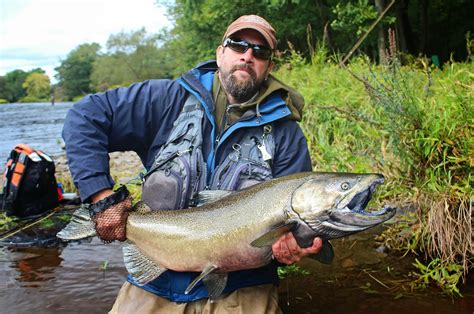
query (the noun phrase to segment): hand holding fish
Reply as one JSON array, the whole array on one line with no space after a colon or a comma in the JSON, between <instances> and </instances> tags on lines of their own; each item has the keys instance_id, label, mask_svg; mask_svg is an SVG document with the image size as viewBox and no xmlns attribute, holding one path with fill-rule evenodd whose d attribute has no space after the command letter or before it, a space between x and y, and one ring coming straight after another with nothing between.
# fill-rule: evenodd
<instances>
[{"instance_id":1,"label":"hand holding fish","mask_svg":"<svg viewBox=\"0 0 474 314\"><path fill-rule=\"evenodd\" d=\"M317 237L313 240L312 246L305 248L301 248L298 244L293 234L291 232L284 235L278 240L272 246L273 255L278 262L288 265L290 265L301 260L302 258L312 254L320 253L322 246L322 242L321 238Z\"/></svg>"},{"instance_id":2,"label":"hand holding fish","mask_svg":"<svg viewBox=\"0 0 474 314\"><path fill-rule=\"evenodd\" d=\"M95 224L96 233L99 238L105 242L111 242L116 240L121 241L126 241L126 226L128 214L132 207L132 200L128 192L118 191L114 193L111 189L106 189L95 194L92 198L94 208L92 211L92 220Z\"/></svg>"}]
</instances>

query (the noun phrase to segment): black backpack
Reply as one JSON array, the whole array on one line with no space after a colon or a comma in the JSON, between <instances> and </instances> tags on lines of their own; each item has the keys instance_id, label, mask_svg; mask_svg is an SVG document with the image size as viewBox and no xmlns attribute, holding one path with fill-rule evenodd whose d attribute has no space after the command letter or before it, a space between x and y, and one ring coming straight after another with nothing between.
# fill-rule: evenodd
<instances>
[{"instance_id":1,"label":"black backpack","mask_svg":"<svg viewBox=\"0 0 474 314\"><path fill-rule=\"evenodd\" d=\"M41 214L58 206L59 202L58 188L55 176L55 167L54 162L50 156L39 150L35 150L24 144L18 144L11 152L6 164L3 192L1 196L1 205L7 216L27 217L36 216Z\"/></svg>"}]
</instances>

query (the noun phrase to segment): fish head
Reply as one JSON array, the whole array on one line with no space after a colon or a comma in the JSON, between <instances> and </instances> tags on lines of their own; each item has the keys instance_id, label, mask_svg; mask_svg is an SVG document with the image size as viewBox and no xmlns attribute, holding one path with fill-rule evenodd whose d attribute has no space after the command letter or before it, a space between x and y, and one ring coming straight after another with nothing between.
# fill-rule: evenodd
<instances>
[{"instance_id":1,"label":"fish head","mask_svg":"<svg viewBox=\"0 0 474 314\"><path fill-rule=\"evenodd\" d=\"M291 203L292 214L297 216L314 231L326 239L337 238L364 230L379 224L393 217L397 209L391 206L386 206L378 211L364 211L378 185L384 182L383 175L375 174L331 173L316 173L310 177L293 192Z\"/></svg>"}]
</instances>

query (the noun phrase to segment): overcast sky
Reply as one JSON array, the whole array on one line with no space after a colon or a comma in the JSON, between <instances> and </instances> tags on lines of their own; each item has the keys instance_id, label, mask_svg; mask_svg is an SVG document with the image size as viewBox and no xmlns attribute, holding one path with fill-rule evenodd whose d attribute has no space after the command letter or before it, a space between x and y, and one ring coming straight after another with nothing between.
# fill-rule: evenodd
<instances>
[{"instance_id":1,"label":"overcast sky","mask_svg":"<svg viewBox=\"0 0 474 314\"><path fill-rule=\"evenodd\" d=\"M145 27L148 33L155 33L165 26L171 26L165 15L165 9L157 7L154 0L0 0L0 75L4 75L12 70L19 69L26 71L40 67L46 71L50 79L54 82L54 70L67 55L73 49L80 44L97 42L105 49L105 44L109 36L123 31L130 31Z\"/></svg>"}]
</instances>

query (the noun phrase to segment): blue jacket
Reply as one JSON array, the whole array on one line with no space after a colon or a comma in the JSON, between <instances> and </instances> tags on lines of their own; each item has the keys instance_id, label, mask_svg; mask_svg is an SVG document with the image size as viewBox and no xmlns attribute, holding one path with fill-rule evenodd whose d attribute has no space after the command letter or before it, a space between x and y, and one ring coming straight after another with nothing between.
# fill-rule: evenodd
<instances>
[{"instance_id":1,"label":"blue jacket","mask_svg":"<svg viewBox=\"0 0 474 314\"><path fill-rule=\"evenodd\" d=\"M91 195L103 189L112 187L114 183L109 173L109 152L118 151L135 151L147 169L151 168L155 155L166 140L175 120L178 116L189 93L193 93L201 102L206 114L203 139L203 151L210 173L219 165L232 150L232 144L243 137L254 128L261 128L261 125L272 122L274 131L275 151L272 167L273 176L277 177L299 172L312 170L307 144L303 134L296 122L290 118L292 109L287 106L284 91L271 94L259 107L260 115L248 115L231 126L222 135L216 144L216 127L213 114L214 104L212 97L212 84L217 65L211 61L202 64L186 73L176 80L150 80L126 87L87 96L73 106L67 114L63 131L70 171L83 201L88 201ZM188 302L207 297L207 291L201 283L189 294L184 294L185 288L199 273L167 271L157 279L142 287L148 291L177 302ZM230 273L224 293L244 287L278 282L275 262L261 268ZM129 276L129 281L135 285L133 278Z\"/></svg>"}]
</instances>

